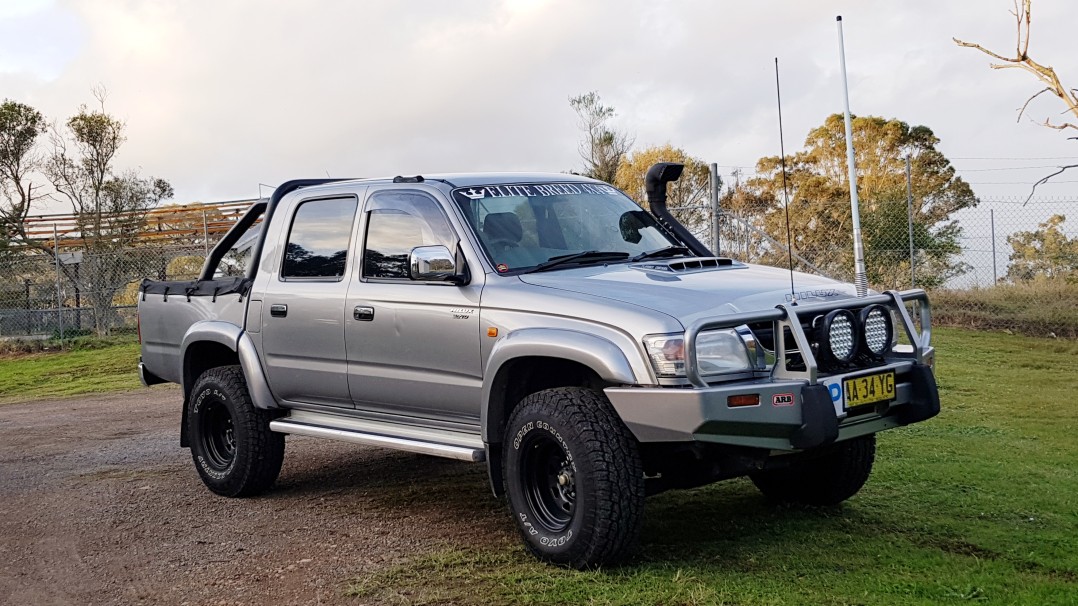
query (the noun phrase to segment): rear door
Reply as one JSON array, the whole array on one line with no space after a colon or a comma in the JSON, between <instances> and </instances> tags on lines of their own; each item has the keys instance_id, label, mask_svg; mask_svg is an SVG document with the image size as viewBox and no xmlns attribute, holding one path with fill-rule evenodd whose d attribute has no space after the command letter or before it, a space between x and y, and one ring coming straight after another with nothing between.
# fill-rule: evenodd
<instances>
[{"instance_id":1,"label":"rear door","mask_svg":"<svg viewBox=\"0 0 1078 606\"><path fill-rule=\"evenodd\" d=\"M322 406L352 407L347 378L347 359L345 347L345 307L349 283L346 279L354 262L352 251L359 199L354 195L333 195L300 200L279 210L292 211L288 228L281 235L277 267L259 269L272 272L263 295L261 321L264 358L270 387L279 399Z\"/></svg>"},{"instance_id":2,"label":"rear door","mask_svg":"<svg viewBox=\"0 0 1078 606\"><path fill-rule=\"evenodd\" d=\"M482 381L479 308L484 273L476 266L472 272L472 283L460 287L446 282L420 282L409 279L408 256L414 246L442 245L455 252L460 238L439 201L430 192L389 188L371 191L364 208L362 223L362 266L348 293L347 343L349 388L356 408L375 413L401 415L476 425L479 420Z\"/></svg>"}]
</instances>

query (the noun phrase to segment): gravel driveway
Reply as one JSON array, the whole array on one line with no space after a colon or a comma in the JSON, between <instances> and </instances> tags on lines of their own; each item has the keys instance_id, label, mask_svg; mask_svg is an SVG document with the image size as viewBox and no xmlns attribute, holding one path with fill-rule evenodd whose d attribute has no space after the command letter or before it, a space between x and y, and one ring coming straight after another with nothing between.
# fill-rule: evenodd
<instances>
[{"instance_id":1,"label":"gravel driveway","mask_svg":"<svg viewBox=\"0 0 1078 606\"><path fill-rule=\"evenodd\" d=\"M513 531L504 506L490 495L483 466L300 437L289 436L284 467L274 491L257 498L229 499L213 495L201 485L187 450L178 445L181 392L170 386L124 393L0 406L0 604L317 604L356 603L342 594L348 581L443 545L503 539Z\"/></svg>"}]
</instances>

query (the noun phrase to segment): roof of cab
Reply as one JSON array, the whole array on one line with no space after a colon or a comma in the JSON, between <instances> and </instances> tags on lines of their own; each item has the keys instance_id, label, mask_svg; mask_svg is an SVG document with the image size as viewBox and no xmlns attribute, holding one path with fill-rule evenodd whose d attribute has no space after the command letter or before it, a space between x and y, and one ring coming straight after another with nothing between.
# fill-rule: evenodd
<instances>
[{"instance_id":1,"label":"roof of cab","mask_svg":"<svg viewBox=\"0 0 1078 606\"><path fill-rule=\"evenodd\" d=\"M427 174L421 175L425 182L443 182L448 184L452 187L469 187L481 185L494 185L532 183L570 182L593 183L601 183L601 181L578 175L559 173L489 172L487 173L459 173ZM381 177L379 178L364 178L355 180L362 182L381 182L392 181L394 177ZM402 175L406 178L411 179L416 175Z\"/></svg>"}]
</instances>

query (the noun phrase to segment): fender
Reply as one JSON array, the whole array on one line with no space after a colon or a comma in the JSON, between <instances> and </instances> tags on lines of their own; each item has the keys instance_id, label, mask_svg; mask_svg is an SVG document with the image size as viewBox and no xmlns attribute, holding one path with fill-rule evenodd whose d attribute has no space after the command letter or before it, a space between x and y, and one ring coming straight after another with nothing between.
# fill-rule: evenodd
<instances>
[{"instance_id":1,"label":"fender","mask_svg":"<svg viewBox=\"0 0 1078 606\"><path fill-rule=\"evenodd\" d=\"M624 352L610 340L591 334L570 329L535 328L514 331L496 343L485 366L480 419L483 442L489 443L491 426L502 423L501 410L491 414L491 398L500 369L514 358L539 356L574 361L590 368L603 380L618 385L628 385L651 381L647 378L638 381Z\"/></svg>"},{"instance_id":2,"label":"fender","mask_svg":"<svg viewBox=\"0 0 1078 606\"><path fill-rule=\"evenodd\" d=\"M257 408L270 409L278 408L277 402L270 391L267 380L252 339L242 328L229 322L213 320L194 323L185 334L181 344L181 359L186 367L189 346L199 342L213 342L224 346L236 353L245 377L252 401ZM185 372L183 388L185 395L189 393L197 377L187 377Z\"/></svg>"}]
</instances>

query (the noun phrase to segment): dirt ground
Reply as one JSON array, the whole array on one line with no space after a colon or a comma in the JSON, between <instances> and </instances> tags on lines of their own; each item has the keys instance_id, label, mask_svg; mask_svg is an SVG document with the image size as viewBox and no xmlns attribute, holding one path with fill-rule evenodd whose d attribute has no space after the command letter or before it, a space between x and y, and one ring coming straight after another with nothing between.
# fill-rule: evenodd
<instances>
[{"instance_id":1,"label":"dirt ground","mask_svg":"<svg viewBox=\"0 0 1078 606\"><path fill-rule=\"evenodd\" d=\"M343 594L348 581L446 544L503 539L513 530L504 506L490 495L483 466L289 435L284 467L275 489L263 497L233 500L213 495L201 484L187 450L179 446L180 393L173 387L159 387L126 393L0 406L0 604L359 604Z\"/></svg>"}]
</instances>

